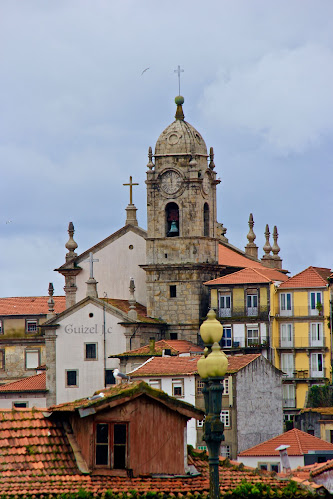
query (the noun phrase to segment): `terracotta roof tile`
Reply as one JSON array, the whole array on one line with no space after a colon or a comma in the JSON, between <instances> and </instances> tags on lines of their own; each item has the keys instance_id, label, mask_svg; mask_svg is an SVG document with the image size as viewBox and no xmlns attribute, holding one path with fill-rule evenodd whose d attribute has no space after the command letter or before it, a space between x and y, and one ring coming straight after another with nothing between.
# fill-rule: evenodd
<instances>
[{"instance_id":1,"label":"terracotta roof tile","mask_svg":"<svg viewBox=\"0 0 333 499\"><path fill-rule=\"evenodd\" d=\"M278 271L273 269L263 268L250 268L248 267L228 275L220 277L216 279L205 282L204 284L209 285L217 285L240 284L265 283L269 283L279 281L285 281L289 278L284 274Z\"/></svg>"},{"instance_id":2,"label":"terracotta roof tile","mask_svg":"<svg viewBox=\"0 0 333 499\"><path fill-rule=\"evenodd\" d=\"M333 415L333 407L321 407L317 408L305 408L301 409L300 413L311 412L316 412L320 414L327 415Z\"/></svg>"},{"instance_id":3,"label":"terracotta roof tile","mask_svg":"<svg viewBox=\"0 0 333 499\"><path fill-rule=\"evenodd\" d=\"M279 451L274 450L281 445L289 445L288 452L288 456L302 456L312 450L333 450L333 444L327 442L295 428L269 440L244 451L239 454L240 457L245 456L279 456Z\"/></svg>"},{"instance_id":4,"label":"terracotta roof tile","mask_svg":"<svg viewBox=\"0 0 333 499\"><path fill-rule=\"evenodd\" d=\"M143 365L130 373L131 378L151 376L165 376L190 375L197 374L197 366L198 356L190 356L188 357L154 357ZM260 354L247 354L249 355L229 356L228 359L228 369L227 373L232 373L238 371L262 355Z\"/></svg>"},{"instance_id":5,"label":"terracotta roof tile","mask_svg":"<svg viewBox=\"0 0 333 499\"><path fill-rule=\"evenodd\" d=\"M327 278L330 276L331 270L326 268L313 267L311 266L296 275L291 277L286 281L279 286L279 288L315 288L326 287L328 283Z\"/></svg>"},{"instance_id":6,"label":"terracotta roof tile","mask_svg":"<svg viewBox=\"0 0 333 499\"><path fill-rule=\"evenodd\" d=\"M21 379L14 382L8 383L4 385L0 386L0 393L9 392L23 392L42 391L46 391L46 372Z\"/></svg>"},{"instance_id":7,"label":"terracotta roof tile","mask_svg":"<svg viewBox=\"0 0 333 499\"><path fill-rule=\"evenodd\" d=\"M135 306L137 313L137 320L142 322L153 323L164 323L164 321L158 319L152 318L147 316L147 311L146 307L136 302ZM130 304L127 300L107 298L100 298L105 301L112 306L127 314L128 314L130 308Z\"/></svg>"},{"instance_id":8,"label":"terracotta roof tile","mask_svg":"<svg viewBox=\"0 0 333 499\"><path fill-rule=\"evenodd\" d=\"M181 354L187 353L202 352L203 350L201 347L189 341L185 340L160 340L155 342L154 349L152 352L150 345L146 345L137 349L125 352L121 354L112 357L122 358L121 357L143 356L146 357L147 355L162 356L164 350L168 349L171 350L171 355L175 356Z\"/></svg>"},{"instance_id":9,"label":"terracotta roof tile","mask_svg":"<svg viewBox=\"0 0 333 499\"><path fill-rule=\"evenodd\" d=\"M18 297L0 298L0 316L17 315L44 315L48 314L48 303L49 296L40 296L38 297ZM55 313L59 313L66 309L66 300L65 296L55 296L53 297L55 304Z\"/></svg>"},{"instance_id":10,"label":"terracotta roof tile","mask_svg":"<svg viewBox=\"0 0 333 499\"><path fill-rule=\"evenodd\" d=\"M244 267L257 268L268 268L263 266L259 261L253 260L226 246L222 244L219 244L219 263L220 265L236 267L241 267L246 268Z\"/></svg>"}]
</instances>

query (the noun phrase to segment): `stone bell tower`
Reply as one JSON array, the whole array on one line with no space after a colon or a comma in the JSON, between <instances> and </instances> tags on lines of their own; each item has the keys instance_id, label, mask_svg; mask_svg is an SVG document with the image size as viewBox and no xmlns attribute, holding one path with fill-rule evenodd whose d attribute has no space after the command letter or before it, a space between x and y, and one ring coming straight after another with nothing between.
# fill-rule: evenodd
<instances>
[{"instance_id":1,"label":"stone bell tower","mask_svg":"<svg viewBox=\"0 0 333 499\"><path fill-rule=\"evenodd\" d=\"M184 120L183 108L184 98L178 95L175 100L177 107L175 121L164 130L157 141L154 156L150 147L147 177L147 248L145 269L147 282L147 312L149 316L159 317L168 322L171 337L196 341L200 318L206 315L208 303L207 291L202 283L220 275L222 267L218 265L218 242L216 218L216 186L220 181L216 179L213 148L208 156L205 142L199 132L191 125Z\"/></svg>"}]
</instances>

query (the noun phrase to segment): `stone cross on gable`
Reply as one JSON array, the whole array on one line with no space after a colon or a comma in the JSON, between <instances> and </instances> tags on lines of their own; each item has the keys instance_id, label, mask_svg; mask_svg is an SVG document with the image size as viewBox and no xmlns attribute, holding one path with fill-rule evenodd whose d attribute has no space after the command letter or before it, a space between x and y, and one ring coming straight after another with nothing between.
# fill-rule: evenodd
<instances>
[{"instance_id":1,"label":"stone cross on gable","mask_svg":"<svg viewBox=\"0 0 333 499\"><path fill-rule=\"evenodd\" d=\"M178 67L175 71L174 69L174 73L177 73L178 75L179 91L179 96L180 94L180 78L181 72L184 72L183 68L182 70L179 64Z\"/></svg>"},{"instance_id":2,"label":"stone cross on gable","mask_svg":"<svg viewBox=\"0 0 333 499\"><path fill-rule=\"evenodd\" d=\"M93 263L98 262L99 262L99 259L95 259L93 258L93 254L91 251L89 254L89 258L83 261L85 262L89 262L90 264L90 279L93 279Z\"/></svg>"},{"instance_id":3,"label":"stone cross on gable","mask_svg":"<svg viewBox=\"0 0 333 499\"><path fill-rule=\"evenodd\" d=\"M140 185L137 183L133 183L132 180L132 176L130 176L130 178L129 183L122 184L125 186L129 186L130 188L130 204L133 204L132 200L132 196L133 192L132 187L135 186Z\"/></svg>"}]
</instances>

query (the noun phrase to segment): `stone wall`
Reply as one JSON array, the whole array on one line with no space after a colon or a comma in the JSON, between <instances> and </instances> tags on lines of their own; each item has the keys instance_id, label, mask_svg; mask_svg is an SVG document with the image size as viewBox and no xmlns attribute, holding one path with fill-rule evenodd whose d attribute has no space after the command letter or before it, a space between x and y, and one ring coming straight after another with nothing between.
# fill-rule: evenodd
<instances>
[{"instance_id":1,"label":"stone wall","mask_svg":"<svg viewBox=\"0 0 333 499\"><path fill-rule=\"evenodd\" d=\"M238 446L238 453L267 440L279 435L283 432L282 384L282 373L271 365L265 358L261 356L237 373L236 380L237 408L237 424Z\"/></svg>"}]
</instances>

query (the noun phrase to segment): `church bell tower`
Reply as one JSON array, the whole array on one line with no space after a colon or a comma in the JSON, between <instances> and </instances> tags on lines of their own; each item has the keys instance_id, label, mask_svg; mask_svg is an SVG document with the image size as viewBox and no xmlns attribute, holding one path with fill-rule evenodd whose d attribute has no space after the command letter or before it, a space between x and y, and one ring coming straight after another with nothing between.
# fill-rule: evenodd
<instances>
[{"instance_id":1,"label":"church bell tower","mask_svg":"<svg viewBox=\"0 0 333 499\"><path fill-rule=\"evenodd\" d=\"M147 249L145 270L147 283L147 312L149 316L163 318L169 325L170 338L188 339L196 342L200 319L207 313L208 293L202 283L220 275L221 267L218 263L218 239L216 231L216 187L219 182L216 178L213 148L208 156L205 142L199 132L191 125L184 120L183 108L184 98L180 95L174 100L177 106L175 120L162 133L156 143L154 156L150 147L148 155L149 159L146 184L147 188Z\"/></svg>"}]
</instances>

